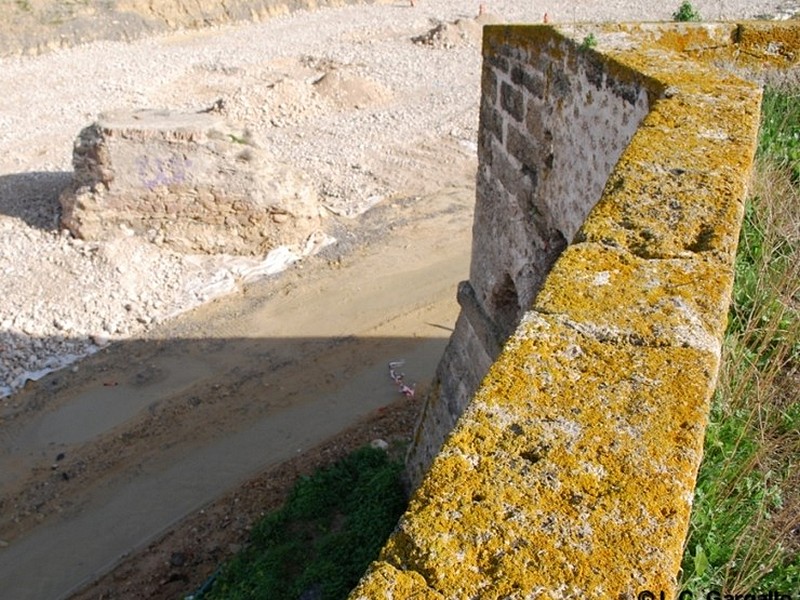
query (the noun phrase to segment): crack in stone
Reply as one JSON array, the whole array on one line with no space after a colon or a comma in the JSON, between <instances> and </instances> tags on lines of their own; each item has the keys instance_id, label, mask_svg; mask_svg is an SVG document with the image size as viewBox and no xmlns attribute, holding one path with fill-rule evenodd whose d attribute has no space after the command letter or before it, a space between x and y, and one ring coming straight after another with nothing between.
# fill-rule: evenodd
<instances>
[{"instance_id":1,"label":"crack in stone","mask_svg":"<svg viewBox=\"0 0 800 600\"><path fill-rule=\"evenodd\" d=\"M670 348L691 348L703 351L710 351L706 344L693 344L688 341L681 342L668 340L649 339L643 336L613 328L578 322L570 319L566 313L557 312L539 308L534 308L530 311L545 316L555 317L559 323L575 331L600 343L618 346L627 346L657 349Z\"/></svg>"}]
</instances>

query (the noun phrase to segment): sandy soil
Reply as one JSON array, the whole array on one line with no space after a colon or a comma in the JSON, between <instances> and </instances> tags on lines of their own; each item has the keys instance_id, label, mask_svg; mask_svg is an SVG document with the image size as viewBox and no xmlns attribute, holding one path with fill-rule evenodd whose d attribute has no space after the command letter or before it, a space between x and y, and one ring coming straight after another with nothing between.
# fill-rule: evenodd
<instances>
[{"instance_id":1,"label":"sandy soil","mask_svg":"<svg viewBox=\"0 0 800 600\"><path fill-rule=\"evenodd\" d=\"M479 63L473 2L449 0L437 4L422 2L412 11L406 3L299 14L266 24L183 32L128 44L104 42L36 58L2 60L0 68L11 85L0 102L0 262L5 296L0 308L0 388L27 384L0 405L0 579L14 598L61 598L105 572L109 573L74 598L173 598L196 589L221 560L244 543L252 519L280 501L297 475L379 436L394 442L409 435L415 404L402 400L386 372L386 361L405 357L407 373L423 394L456 316L455 285L467 277L474 185ZM183 110L201 110L223 97L229 118L250 124L279 157L310 172L329 211L326 233L339 241L281 274L249 284L218 260L174 255L143 240L104 245L82 243L59 231L55 198L69 179L69 147L78 130L99 111L120 106L160 105ZM550 18L668 18L671 8L612 1L550 4ZM774 11L774 2L697 2L706 14L734 17ZM541 11L498 0L489 7L510 20L539 20ZM48 368L58 356L96 353L74 366L31 381L24 373ZM207 301L214 291L238 292L177 317L169 316Z\"/></svg>"},{"instance_id":2,"label":"sandy soil","mask_svg":"<svg viewBox=\"0 0 800 600\"><path fill-rule=\"evenodd\" d=\"M408 433L413 426L420 401L403 399L397 401L324 443L248 481L204 508L191 514L177 526L124 561L110 573L73 596L73 600L125 598L140 598L172 600L201 587L224 560L247 544L250 529L254 521L269 511L280 508L295 480L337 460L356 448L377 440L390 441L390 453L401 461Z\"/></svg>"},{"instance_id":3,"label":"sandy soil","mask_svg":"<svg viewBox=\"0 0 800 600\"><path fill-rule=\"evenodd\" d=\"M372 417L401 397L388 375L387 361L404 357L407 376L422 394L445 344L457 312L452 283L467 276L471 191L468 185L424 197L424 210L400 202L372 210L355 235L363 241L344 255L316 256L280 279L251 286L244 294L204 307L151 331L147 337L115 344L84 361L77 372L55 373L30 386L16 398L26 409L5 425L4 437L15 451L0 457L5 481L0 537L7 541L0 576L12 571L30 597L47 597L61 585L75 586L108 567L132 549L148 544L163 529L263 468L287 460L362 418L368 421L344 439L371 440ZM189 590L220 555L210 543L206 564L184 574ZM249 497L221 510L243 515L260 513L257 497ZM83 539L80 554L71 549L69 542L98 527L113 528L113 534ZM409 434L409 415L382 434L392 440ZM132 590L163 576L143 571L137 580L127 566ZM191 528L165 542L173 546L197 537ZM277 490L291 486L292 475L276 484L274 475L265 476ZM42 562L64 568L51 571L41 574ZM118 575L112 575L107 590L118 589ZM153 597L148 594L86 597ZM319 449L304 459L316 464ZM86 569L87 556L98 563Z\"/></svg>"}]
</instances>

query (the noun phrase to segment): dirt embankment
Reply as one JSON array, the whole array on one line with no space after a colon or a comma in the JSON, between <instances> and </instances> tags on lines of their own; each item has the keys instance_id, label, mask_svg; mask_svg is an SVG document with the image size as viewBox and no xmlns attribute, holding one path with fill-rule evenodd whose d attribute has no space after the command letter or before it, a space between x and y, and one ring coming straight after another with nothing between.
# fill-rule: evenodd
<instances>
[{"instance_id":1,"label":"dirt embankment","mask_svg":"<svg viewBox=\"0 0 800 600\"><path fill-rule=\"evenodd\" d=\"M298 10L361 3L357 0L227 0L223 2L208 0L196 0L189 2L178 0L161 0L154 2L147 0L9 0L0 4L0 56L31 55L99 40L130 40L180 29L191 29L247 21L256 21Z\"/></svg>"}]
</instances>

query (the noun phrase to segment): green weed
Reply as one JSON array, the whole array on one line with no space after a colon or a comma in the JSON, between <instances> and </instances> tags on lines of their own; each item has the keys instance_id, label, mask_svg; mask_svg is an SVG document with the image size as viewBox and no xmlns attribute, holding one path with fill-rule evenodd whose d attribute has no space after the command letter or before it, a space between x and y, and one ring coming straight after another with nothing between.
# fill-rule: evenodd
<instances>
[{"instance_id":1,"label":"green weed","mask_svg":"<svg viewBox=\"0 0 800 600\"><path fill-rule=\"evenodd\" d=\"M344 599L357 583L392 531L406 504L401 477L402 465L390 460L384 451L363 447L331 467L299 480L283 508L267 516L253 528L249 546L221 569L220 575L209 592L201 596L205 600L216 599L235 600L268 598L295 600L305 593L321 600Z\"/></svg>"},{"instance_id":2,"label":"green weed","mask_svg":"<svg viewBox=\"0 0 800 600\"><path fill-rule=\"evenodd\" d=\"M752 197L748 200L736 258L734 291L723 351L723 361L707 429L703 461L698 476L690 528L682 568L682 586L698 596L714 589L734 594L772 590L785 591L800 589L800 388L800 193L791 150L797 148L797 116L800 111L800 96L794 91L768 89L765 93Z\"/></svg>"},{"instance_id":3,"label":"green weed","mask_svg":"<svg viewBox=\"0 0 800 600\"><path fill-rule=\"evenodd\" d=\"M673 20L677 22L698 22L702 20L698 11L694 8L690 2L684 1L673 15Z\"/></svg>"},{"instance_id":4,"label":"green weed","mask_svg":"<svg viewBox=\"0 0 800 600\"><path fill-rule=\"evenodd\" d=\"M596 47L597 43L597 39L593 33L589 33L589 34L585 36L579 46L579 51L585 51L592 48Z\"/></svg>"}]
</instances>

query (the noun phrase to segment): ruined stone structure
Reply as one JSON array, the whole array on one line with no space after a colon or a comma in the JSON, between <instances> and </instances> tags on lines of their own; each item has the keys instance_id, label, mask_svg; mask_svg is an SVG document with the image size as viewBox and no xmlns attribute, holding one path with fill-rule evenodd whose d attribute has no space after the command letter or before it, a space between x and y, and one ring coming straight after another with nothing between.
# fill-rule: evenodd
<instances>
[{"instance_id":1,"label":"ruined stone structure","mask_svg":"<svg viewBox=\"0 0 800 600\"><path fill-rule=\"evenodd\" d=\"M140 235L179 252L264 255L277 246L301 243L320 226L321 211L314 186L304 174L289 166L276 163L252 140L249 133L230 124L214 113L181 114L168 111L140 110L101 115L97 122L81 131L74 148L74 172L72 185L61 195L62 224L82 239L106 240L125 235Z\"/></svg>"},{"instance_id":2,"label":"ruined stone structure","mask_svg":"<svg viewBox=\"0 0 800 600\"><path fill-rule=\"evenodd\" d=\"M711 396L715 386L733 278L733 263L759 125L760 88L730 73L734 68L796 67L800 50L800 26L748 23L549 26L499 26L485 28L477 201L470 279L457 290L462 310L413 440L408 466L417 487L407 511L379 557L351 595L351 599L636 598L639 591L652 590L674 597Z\"/></svg>"}]
</instances>

